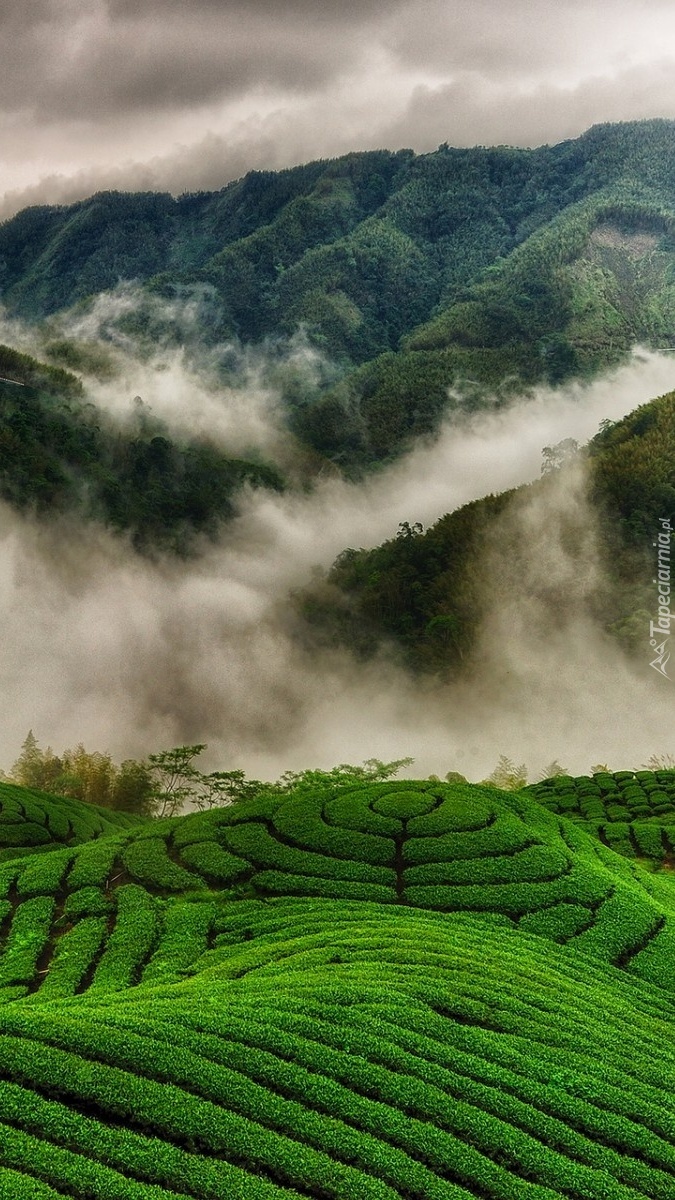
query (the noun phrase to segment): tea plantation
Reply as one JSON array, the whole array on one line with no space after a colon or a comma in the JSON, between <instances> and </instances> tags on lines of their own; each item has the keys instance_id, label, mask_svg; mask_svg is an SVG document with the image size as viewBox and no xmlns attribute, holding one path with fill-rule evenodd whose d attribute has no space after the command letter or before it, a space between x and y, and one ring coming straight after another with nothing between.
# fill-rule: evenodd
<instances>
[{"instance_id":1,"label":"tea plantation","mask_svg":"<svg viewBox=\"0 0 675 1200\"><path fill-rule=\"evenodd\" d=\"M325 791L267 792L238 805L161 821L145 821L1 784L0 792L0 1200L279 1200L303 1197L319 1200L674 1200L675 1184L675 771L559 777L512 794L474 785L391 782Z\"/></svg>"}]
</instances>

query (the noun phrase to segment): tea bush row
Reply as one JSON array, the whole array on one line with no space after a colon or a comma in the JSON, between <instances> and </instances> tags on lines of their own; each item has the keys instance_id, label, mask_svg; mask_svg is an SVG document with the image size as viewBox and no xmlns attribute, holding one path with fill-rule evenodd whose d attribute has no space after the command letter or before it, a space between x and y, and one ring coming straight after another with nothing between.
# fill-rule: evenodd
<instances>
[{"instance_id":1,"label":"tea bush row","mask_svg":"<svg viewBox=\"0 0 675 1200\"><path fill-rule=\"evenodd\" d=\"M92 994L120 991L134 984L152 949L159 927L156 901L143 889L137 885L130 884L118 888L115 897L115 924L107 940L104 953L96 969L91 986Z\"/></svg>"},{"instance_id":2,"label":"tea bush row","mask_svg":"<svg viewBox=\"0 0 675 1200\"><path fill-rule=\"evenodd\" d=\"M313 1188L341 1200L359 1196L366 1200L396 1200L398 1193L381 1181L348 1165L337 1162L324 1152L232 1111L227 1098L219 1104L166 1081L160 1082L137 1074L140 1064L134 1061L133 1074L127 1069L129 1057L123 1054L124 1067L95 1062L47 1044L6 1034L0 1041L0 1073L11 1081L40 1089L45 1088L76 1105L95 1106L139 1132L157 1134L184 1148L188 1143L209 1155L222 1155L238 1164L245 1163L250 1171L269 1176L288 1187ZM259 1114L264 1119L268 1090L260 1089ZM457 1200L468 1200L467 1193L456 1191ZM24 1151L24 1159L35 1169L34 1160ZM134 1039L134 1049L141 1052L140 1039ZM144 1059L154 1053L145 1044Z\"/></svg>"},{"instance_id":3,"label":"tea bush row","mask_svg":"<svg viewBox=\"0 0 675 1200\"><path fill-rule=\"evenodd\" d=\"M16 984L30 984L34 980L38 958L48 942L55 905L52 898L40 896L26 901L16 909L0 961L0 986Z\"/></svg>"},{"instance_id":4,"label":"tea bush row","mask_svg":"<svg viewBox=\"0 0 675 1200\"><path fill-rule=\"evenodd\" d=\"M469 1120L477 1120L476 1112L509 1120L517 1129L591 1167L627 1177L637 1188L646 1188L648 1195L670 1197L674 1179L661 1173L675 1168L673 1147L645 1131L642 1121L635 1124L575 1097L503 1071L489 1082L474 1078L484 1064L472 1060L467 1073L461 1075L456 1058L452 1070L433 1065L406 1052L386 1053L387 1067L376 1065L384 1052L377 1039L371 1038L366 1052L357 1055L329 1050L317 1039L314 1045L305 1043L304 1067L294 1060L297 1043L280 1033L272 1041L276 1052L258 1049L246 1036L229 1029L227 1041L166 1024L158 1027L132 1018L125 1027L147 1027L155 1033L214 1061L237 1069L266 1086L383 1138L433 1169L454 1171L457 1157L456 1146L440 1131L452 1129L456 1120L455 1101ZM622 1157L637 1151L661 1165L656 1170ZM595 1139L614 1141L621 1151L599 1144ZM399 1183L414 1184L398 1174ZM446 1097L454 1098L451 1112ZM479 1145L471 1133L471 1144Z\"/></svg>"},{"instance_id":5,"label":"tea bush row","mask_svg":"<svg viewBox=\"0 0 675 1200\"><path fill-rule=\"evenodd\" d=\"M282 837L289 840L302 849L341 859L353 859L374 865L389 865L392 855L392 839L352 830L341 829L327 824L322 820L323 800L319 797L305 797L289 801L278 808L273 817L274 827Z\"/></svg>"},{"instance_id":6,"label":"tea bush row","mask_svg":"<svg viewBox=\"0 0 675 1200\"><path fill-rule=\"evenodd\" d=\"M170 904L165 908L162 931L155 951L143 973L143 983L164 982L189 967L206 951L215 911L213 904Z\"/></svg>"},{"instance_id":7,"label":"tea bush row","mask_svg":"<svg viewBox=\"0 0 675 1200\"><path fill-rule=\"evenodd\" d=\"M394 886L394 871L389 867L380 867L354 859L336 858L287 845L271 836L266 827L256 823L239 825L226 831L225 835L228 848L242 859L246 859L257 868L281 870L290 874L315 875L330 879L340 879ZM389 860L393 855L393 845L389 843Z\"/></svg>"},{"instance_id":8,"label":"tea bush row","mask_svg":"<svg viewBox=\"0 0 675 1200\"><path fill-rule=\"evenodd\" d=\"M122 860L131 876L141 883L157 888L175 891L184 891L202 886L202 880L173 862L168 856L166 843L161 837L146 837L132 840L126 845L122 855Z\"/></svg>"},{"instance_id":9,"label":"tea bush row","mask_svg":"<svg viewBox=\"0 0 675 1200\"><path fill-rule=\"evenodd\" d=\"M408 837L404 845L404 856L406 863L413 864L428 862L452 862L458 859L475 858L514 853L533 840L531 831L512 813L500 813L494 823L483 829L441 834L431 837L421 835Z\"/></svg>"},{"instance_id":10,"label":"tea bush row","mask_svg":"<svg viewBox=\"0 0 675 1200\"><path fill-rule=\"evenodd\" d=\"M186 865L199 873L205 881L212 880L219 884L230 884L251 873L251 866L249 862L221 848L217 843L210 841L197 841L183 845L181 849L181 859Z\"/></svg>"},{"instance_id":11,"label":"tea bush row","mask_svg":"<svg viewBox=\"0 0 675 1200\"><path fill-rule=\"evenodd\" d=\"M587 820L627 821L635 817L667 815L675 817L675 770L670 771L599 773L591 777L558 776L523 790L545 806L565 815L577 815Z\"/></svg>"},{"instance_id":12,"label":"tea bush row","mask_svg":"<svg viewBox=\"0 0 675 1200\"><path fill-rule=\"evenodd\" d=\"M91 916L82 919L59 939L48 970L37 995L40 1002L74 995L90 970L105 942L107 931L107 920L101 917Z\"/></svg>"},{"instance_id":13,"label":"tea bush row","mask_svg":"<svg viewBox=\"0 0 675 1200\"><path fill-rule=\"evenodd\" d=\"M369 1077L368 1090L373 1091L373 1075L377 1080L376 1101L353 1092L354 1078L346 1088L324 1077L279 1064L272 1091L250 1080L247 1076L204 1057L207 1039L188 1034L167 1047L165 1030L146 1040L126 1028L121 1034L109 1024L106 1030L53 1032L49 1040L67 1048L73 1046L114 1066L131 1058L139 1071L170 1086L187 1082L192 1093L226 1106L241 1118L257 1121L331 1154L406 1190L414 1189L431 1198L447 1194L432 1170L460 1177L465 1184L511 1200L521 1196L551 1200L548 1182L560 1184L592 1199L604 1195L592 1171L539 1142L528 1133L483 1110L485 1088L445 1071L443 1090L401 1073L391 1074L380 1068L361 1067ZM489 1159L497 1144L508 1147L531 1181L538 1176L544 1186L518 1179ZM575 1152L617 1167L612 1155L567 1134ZM540 1131L548 1119L540 1112L528 1113L522 1103L512 1101L510 1115ZM278 1090L300 1092L305 1103L279 1097ZM553 1144L567 1132L549 1119ZM218 1042L209 1038L211 1053L217 1053ZM454 1103L448 1107L447 1092L454 1093ZM425 1163L414 1162L400 1146ZM613 1195L622 1196L622 1190L615 1185ZM509 1099L500 1098L502 1112ZM468 1089L474 1100L464 1099Z\"/></svg>"},{"instance_id":14,"label":"tea bush row","mask_svg":"<svg viewBox=\"0 0 675 1200\"><path fill-rule=\"evenodd\" d=\"M563 875L571 869L571 861L568 855L556 849L540 845L531 845L518 849L512 855L463 859L428 863L407 868L404 875L405 887L423 884L442 884L449 886L485 885L516 883L524 884L543 880L549 882Z\"/></svg>"},{"instance_id":15,"label":"tea bush row","mask_svg":"<svg viewBox=\"0 0 675 1200\"><path fill-rule=\"evenodd\" d=\"M214 1161L180 1149L163 1140L121 1129L72 1111L64 1104L46 1099L27 1089L5 1082L0 1090L0 1122L10 1122L15 1126L41 1130L42 1137L57 1144L69 1146L128 1177L135 1177L161 1186L162 1200L176 1193L177 1188L203 1200L262 1200L290 1200L291 1193L221 1160ZM36 1181L35 1197L42 1196ZM17 1196L34 1194L16 1192ZM25 1169L30 1170L30 1160Z\"/></svg>"},{"instance_id":16,"label":"tea bush row","mask_svg":"<svg viewBox=\"0 0 675 1200\"><path fill-rule=\"evenodd\" d=\"M610 881L600 873L575 866L570 872L543 883L467 884L459 891L451 886L437 885L410 885L405 888L405 898L410 904L447 911L463 910L470 911L496 911L516 918L562 901L590 906L605 898L610 888Z\"/></svg>"}]
</instances>

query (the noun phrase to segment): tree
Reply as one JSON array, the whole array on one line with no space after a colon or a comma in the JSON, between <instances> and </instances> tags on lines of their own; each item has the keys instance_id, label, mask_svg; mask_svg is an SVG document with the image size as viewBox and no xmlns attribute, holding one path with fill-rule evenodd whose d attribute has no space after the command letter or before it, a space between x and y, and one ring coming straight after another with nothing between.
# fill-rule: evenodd
<instances>
[{"instance_id":1,"label":"tree","mask_svg":"<svg viewBox=\"0 0 675 1200\"><path fill-rule=\"evenodd\" d=\"M408 539L422 536L424 532L424 526L419 522L415 522L411 525L407 520L399 524L398 531L396 537L399 539Z\"/></svg>"},{"instance_id":2,"label":"tree","mask_svg":"<svg viewBox=\"0 0 675 1200\"><path fill-rule=\"evenodd\" d=\"M11 768L10 777L20 785L31 788L41 788L43 784L43 775L44 757L31 728L22 744L20 756Z\"/></svg>"},{"instance_id":3,"label":"tree","mask_svg":"<svg viewBox=\"0 0 675 1200\"><path fill-rule=\"evenodd\" d=\"M194 795L195 806L202 811L216 807L225 806L251 797L257 794L264 786L260 780L247 780L245 774L241 769L231 771L218 771L205 775L200 775L198 782L199 791Z\"/></svg>"},{"instance_id":4,"label":"tree","mask_svg":"<svg viewBox=\"0 0 675 1200\"><path fill-rule=\"evenodd\" d=\"M150 795L155 815L162 817L177 815L187 801L194 798L198 793L203 776L193 764L195 759L206 749L206 744L195 744L178 747L148 756L148 770L152 781Z\"/></svg>"},{"instance_id":5,"label":"tree","mask_svg":"<svg viewBox=\"0 0 675 1200\"><path fill-rule=\"evenodd\" d=\"M444 777L445 781L449 783L455 783L466 784L468 781L464 775L456 771L451 770L446 773Z\"/></svg>"},{"instance_id":6,"label":"tree","mask_svg":"<svg viewBox=\"0 0 675 1200\"><path fill-rule=\"evenodd\" d=\"M401 768L411 765L415 761L411 758L404 758L386 763L376 759L366 759L362 765L341 764L327 771L319 769L308 769L301 772L286 771L276 783L271 786L273 790L284 793L293 791L299 787L310 787L323 790L353 784L382 781L389 779L396 775Z\"/></svg>"},{"instance_id":7,"label":"tree","mask_svg":"<svg viewBox=\"0 0 675 1200\"><path fill-rule=\"evenodd\" d=\"M551 779L560 776L569 774L568 773L567 769L561 766L557 760L554 760L544 768L539 777L541 781Z\"/></svg>"},{"instance_id":8,"label":"tree","mask_svg":"<svg viewBox=\"0 0 675 1200\"><path fill-rule=\"evenodd\" d=\"M62 755L62 774L53 781L58 793L103 807L111 807L114 782L117 770L109 753L97 751L88 752L81 743L73 750L65 750Z\"/></svg>"},{"instance_id":9,"label":"tree","mask_svg":"<svg viewBox=\"0 0 675 1200\"><path fill-rule=\"evenodd\" d=\"M121 765L114 781L112 796L112 807L117 810L143 816L152 816L152 780L146 764L135 760L124 760Z\"/></svg>"},{"instance_id":10,"label":"tree","mask_svg":"<svg viewBox=\"0 0 675 1200\"><path fill-rule=\"evenodd\" d=\"M545 446L542 451L542 458L541 475L549 474L558 469L564 464L575 458L579 451L579 444L574 438L566 438L552 446Z\"/></svg>"},{"instance_id":11,"label":"tree","mask_svg":"<svg viewBox=\"0 0 675 1200\"><path fill-rule=\"evenodd\" d=\"M485 779L480 782L484 785L491 786L502 790L515 791L526 786L528 773L526 765L522 764L516 766L514 762L505 755L500 755L497 765L491 774Z\"/></svg>"},{"instance_id":12,"label":"tree","mask_svg":"<svg viewBox=\"0 0 675 1200\"><path fill-rule=\"evenodd\" d=\"M146 815L152 813L149 799L151 780L146 764L128 759L117 767L108 752L88 752L80 742L74 749L66 749L58 757L49 746L43 753L31 729L23 744L21 754L12 768L9 778L23 786L37 788L55 795L65 796L100 806Z\"/></svg>"}]
</instances>

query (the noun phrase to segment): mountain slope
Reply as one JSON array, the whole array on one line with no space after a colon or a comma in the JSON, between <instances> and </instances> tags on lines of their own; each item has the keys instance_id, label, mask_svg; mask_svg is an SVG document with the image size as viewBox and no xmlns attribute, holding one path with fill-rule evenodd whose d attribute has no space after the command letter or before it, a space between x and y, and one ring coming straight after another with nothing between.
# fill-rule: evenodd
<instances>
[{"instance_id":1,"label":"mountain slope","mask_svg":"<svg viewBox=\"0 0 675 1200\"><path fill-rule=\"evenodd\" d=\"M302 394L291 383L286 389L289 422L295 433L327 457L353 471L400 452L414 437L436 430L453 388L469 406L489 404L537 381L557 382L603 368L636 343L671 346L675 309L675 125L665 120L595 127L579 139L533 150L440 148L432 154L368 152L273 173L254 172L218 192L181 196L103 193L71 206L27 209L0 227L0 290L8 311L35 320L81 304L126 279L143 286L135 309L114 316L111 327L148 343L276 340L303 328L311 344L328 356L343 377ZM197 320L181 320L180 311L186 304ZM53 353L65 353L57 337Z\"/></svg>"},{"instance_id":2,"label":"mountain slope","mask_svg":"<svg viewBox=\"0 0 675 1200\"><path fill-rule=\"evenodd\" d=\"M118 532L129 532L136 548L147 553L160 549L183 553L190 551L196 534L214 535L220 526L236 512L237 493L245 486L283 489L283 478L275 466L254 458L233 457L205 436L181 442L140 402L124 426L89 404L80 380L69 372L39 362L0 344L0 497L21 511L34 511L42 518L68 513L100 521Z\"/></svg>"},{"instance_id":3,"label":"mountain slope","mask_svg":"<svg viewBox=\"0 0 675 1200\"><path fill-rule=\"evenodd\" d=\"M327 577L306 590L299 602L306 623L302 634L312 643L339 640L359 656L372 655L382 643L394 648L412 668L450 674L469 669L481 626L495 605L538 603L541 617L559 622L575 615L600 623L630 653L637 644L643 649L651 615L655 612L653 541L663 519L675 520L675 392L641 406L619 422L608 423L574 459L529 485L472 502L444 516L426 531L408 523L401 526L397 536L372 549L347 549L338 557ZM537 571L539 543L533 548L534 526L526 536L529 514L534 514L550 546L560 546L560 556L551 560L551 573ZM561 560L566 564L564 584L558 576Z\"/></svg>"}]
</instances>

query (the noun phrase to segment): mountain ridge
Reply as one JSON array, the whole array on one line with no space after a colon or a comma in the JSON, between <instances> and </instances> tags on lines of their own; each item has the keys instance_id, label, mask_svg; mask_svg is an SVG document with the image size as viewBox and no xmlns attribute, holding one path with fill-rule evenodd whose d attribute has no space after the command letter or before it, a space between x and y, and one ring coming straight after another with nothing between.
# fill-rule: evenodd
<instances>
[{"instance_id":1,"label":"mountain ridge","mask_svg":"<svg viewBox=\"0 0 675 1200\"><path fill-rule=\"evenodd\" d=\"M94 296L127 280L140 285L135 308L112 321L119 332L158 344L194 339L207 344L237 339L245 345L292 336L302 327L311 345L332 361L342 378L298 399L291 386L285 395L291 429L314 448L349 471L359 470L401 452L416 436L431 434L453 406L448 392L459 390L470 407L488 406L540 381L557 383L613 365L636 342L670 346L675 308L675 123L659 120L594 127L579 138L529 151L504 147L461 150L443 146L431 153L367 151L277 172L253 172L218 192L190 195L102 193L73 205L27 209L0 225L0 296L9 313L35 321L93 302ZM198 329L189 330L176 321L175 304L199 307Z\"/></svg>"}]
</instances>

